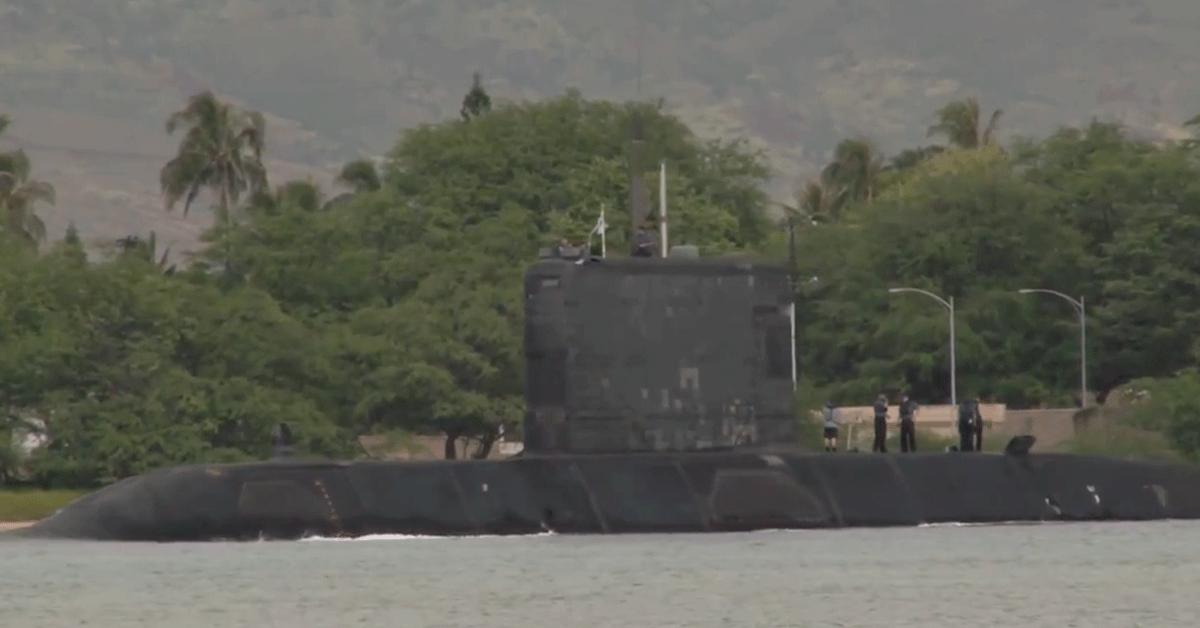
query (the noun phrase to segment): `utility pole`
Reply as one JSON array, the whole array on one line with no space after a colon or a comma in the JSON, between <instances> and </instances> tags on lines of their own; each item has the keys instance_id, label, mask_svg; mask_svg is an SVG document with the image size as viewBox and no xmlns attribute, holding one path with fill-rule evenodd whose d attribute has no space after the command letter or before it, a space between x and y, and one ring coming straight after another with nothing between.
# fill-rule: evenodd
<instances>
[{"instance_id":1,"label":"utility pole","mask_svg":"<svg viewBox=\"0 0 1200 628\"><path fill-rule=\"evenodd\" d=\"M935 294L921 289L904 287L889 289L889 293L911 292L925 295L935 300L947 309L949 317L950 369L951 404L957 406L956 373L956 349L954 300L952 296L947 300Z\"/></svg>"},{"instance_id":2,"label":"utility pole","mask_svg":"<svg viewBox=\"0 0 1200 628\"><path fill-rule=\"evenodd\" d=\"M1080 341L1080 408L1087 408L1087 363L1086 340L1086 315L1085 304L1083 295L1076 299L1064 293L1048 289L1022 289L1017 292L1021 294L1043 293L1056 296L1070 303L1075 309L1079 319Z\"/></svg>"}]
</instances>

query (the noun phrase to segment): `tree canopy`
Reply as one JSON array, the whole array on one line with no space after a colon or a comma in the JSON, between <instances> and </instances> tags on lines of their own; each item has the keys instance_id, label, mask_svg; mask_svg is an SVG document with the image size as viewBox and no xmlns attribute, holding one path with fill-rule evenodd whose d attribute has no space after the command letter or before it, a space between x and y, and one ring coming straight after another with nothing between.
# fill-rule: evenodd
<instances>
[{"instance_id":1,"label":"tree canopy","mask_svg":"<svg viewBox=\"0 0 1200 628\"><path fill-rule=\"evenodd\" d=\"M188 130L176 157L162 169L167 207L211 189L223 213L205 236L206 247L177 269L155 245L153 234L132 234L116 243L107 257L83 264L77 234L41 251L6 247L0 254L0 342L8 349L0 360L4 406L12 409L9 430L34 418L44 424L52 442L29 467L36 482L70 485L102 482L178 462L257 458L268 453L272 425L285 420L301 438L300 449L328 455L354 455L356 435L397 430L445 435L447 455L459 455L462 440L471 440L470 454L483 455L504 429L518 429L523 409L523 272L540 250L564 237L583 242L603 207L617 243L628 220L625 148L629 115L639 110L656 131L647 146L669 163L672 212L680 217L674 240L714 253L756 249L773 234L761 185L768 173L764 157L736 142L700 141L681 123L652 104L590 101L573 92L546 101L493 106L477 80L466 100L468 117L406 130L381 165L363 159L346 165L337 183L350 191L332 199L311 181L289 181L270 187L262 175L260 146L265 132L258 116L200 93L170 119Z\"/></svg>"},{"instance_id":2,"label":"tree canopy","mask_svg":"<svg viewBox=\"0 0 1200 628\"><path fill-rule=\"evenodd\" d=\"M999 112L983 123L978 102L951 103L936 114L933 129L948 145L916 147L887 158L866 138L847 138L815 180L803 183L786 221L774 221L762 186L769 174L764 157L739 141L701 140L657 103L588 101L575 91L539 102L493 103L476 77L459 117L402 131L385 159L350 162L337 179L344 192L333 197L309 180L268 185L260 158L266 130L258 116L199 93L170 119L188 129L178 154L162 171L167 207L210 188L222 210L196 255L170 263L150 234L132 234L89 260L75 231L46 247L34 233L37 194L0 196L6 243L0 250L0 432L43 428L50 442L19 470L8 455L0 456L0 481L19 475L45 485L89 486L175 463L253 459L268 454L272 426L287 421L305 451L352 457L358 435L395 431L442 434L448 455L484 455L504 430L518 430L523 406L523 271L541 249L564 237L582 244L604 209L610 251L629 250L628 127L635 113L644 123L646 164L667 163L672 240L699 246L705 255L741 253L792 265L797 284L798 350L803 384L846 404L870 399L877 391L906 392L926 405L950 400L946 311L927 297L887 292L894 287L920 287L956 304L959 397L976 396L1022 408L1076 403L1080 349L1076 316L1062 301L1018 292L1019 288L1052 289L1085 299L1088 317L1088 389L1101 397L1117 387L1144 388L1157 404L1147 419L1185 455L1200 457L1200 431L1188 395L1196 389L1200 264L1187 250L1200 234L1200 157L1193 142L1150 143L1102 121L1002 147L995 138ZM0 176L32 187L32 164L0 153Z\"/></svg>"}]
</instances>

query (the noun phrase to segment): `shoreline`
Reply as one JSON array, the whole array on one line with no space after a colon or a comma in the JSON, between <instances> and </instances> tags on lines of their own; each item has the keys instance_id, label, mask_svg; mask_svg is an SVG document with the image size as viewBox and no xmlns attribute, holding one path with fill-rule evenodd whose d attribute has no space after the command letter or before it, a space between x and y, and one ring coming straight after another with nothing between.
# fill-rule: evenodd
<instances>
[{"instance_id":1,"label":"shoreline","mask_svg":"<svg viewBox=\"0 0 1200 628\"><path fill-rule=\"evenodd\" d=\"M21 529L34 525L38 521L15 521L11 522L0 522L0 532Z\"/></svg>"}]
</instances>

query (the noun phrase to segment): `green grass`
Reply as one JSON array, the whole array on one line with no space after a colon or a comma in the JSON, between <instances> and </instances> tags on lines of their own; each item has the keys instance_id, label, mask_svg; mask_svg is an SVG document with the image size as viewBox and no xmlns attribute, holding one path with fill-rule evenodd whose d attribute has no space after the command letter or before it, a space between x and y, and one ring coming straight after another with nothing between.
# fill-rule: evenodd
<instances>
[{"instance_id":1,"label":"green grass","mask_svg":"<svg viewBox=\"0 0 1200 628\"><path fill-rule=\"evenodd\" d=\"M0 490L0 522L31 521L43 519L77 498L89 491L63 490L22 490Z\"/></svg>"},{"instance_id":2,"label":"green grass","mask_svg":"<svg viewBox=\"0 0 1200 628\"><path fill-rule=\"evenodd\" d=\"M1068 453L1102 455L1134 460L1182 461L1181 456L1175 451L1161 434L1128 428L1113 428L1106 430L1097 430L1085 432L1062 444L1057 449Z\"/></svg>"}]
</instances>

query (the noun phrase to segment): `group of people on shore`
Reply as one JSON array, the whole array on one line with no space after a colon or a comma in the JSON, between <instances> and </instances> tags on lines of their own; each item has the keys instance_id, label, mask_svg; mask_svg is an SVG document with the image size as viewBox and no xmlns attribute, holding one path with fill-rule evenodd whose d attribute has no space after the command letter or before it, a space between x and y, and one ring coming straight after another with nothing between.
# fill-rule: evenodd
<instances>
[{"instance_id":1,"label":"group of people on shore","mask_svg":"<svg viewBox=\"0 0 1200 628\"><path fill-rule=\"evenodd\" d=\"M984 423L980 412L978 399L972 398L957 405L957 427L959 435L959 445L950 449L965 452L981 451L983 435ZM915 418L920 406L904 394L898 406L901 452L915 452L917 448L915 434ZM872 452L886 453L889 410L889 401L885 393L880 393L874 404L874 435ZM824 445L826 452L836 452L841 421L838 407L830 400L823 406L822 413Z\"/></svg>"}]
</instances>

